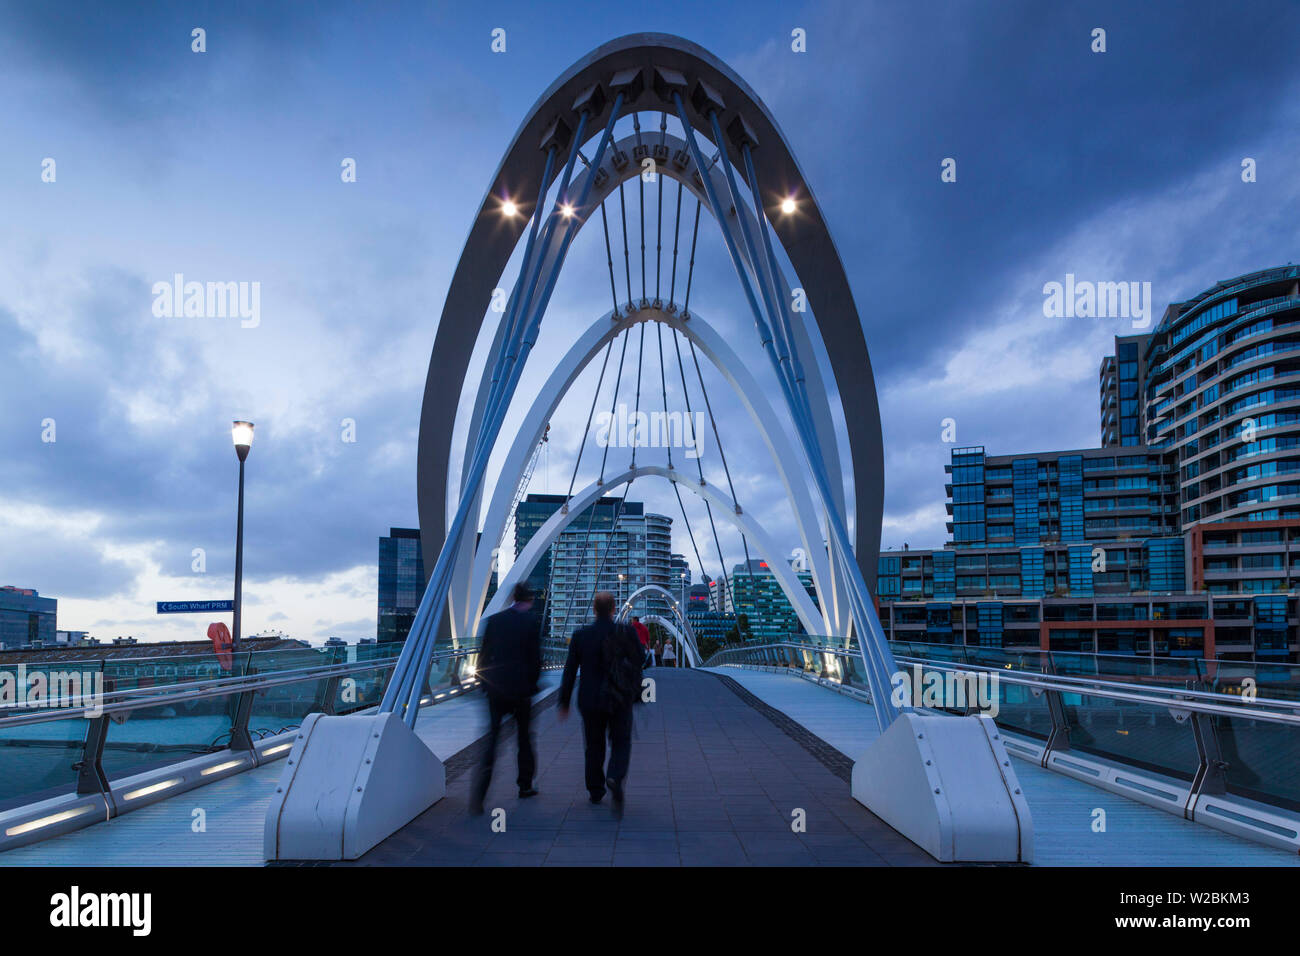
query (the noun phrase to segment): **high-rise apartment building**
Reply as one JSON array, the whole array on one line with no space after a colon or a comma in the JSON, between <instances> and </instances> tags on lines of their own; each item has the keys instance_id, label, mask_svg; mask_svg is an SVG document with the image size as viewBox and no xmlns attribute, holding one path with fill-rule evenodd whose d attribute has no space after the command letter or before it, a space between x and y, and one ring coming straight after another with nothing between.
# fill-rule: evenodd
<instances>
[{"instance_id":1,"label":"high-rise apartment building","mask_svg":"<svg viewBox=\"0 0 1300 956\"><path fill-rule=\"evenodd\" d=\"M1152 332L1115 338L1115 352L1102 360L1099 372L1101 448L993 457L982 446L954 449L947 467L950 544L932 551L881 552L878 565L878 591L883 625L897 639L1078 650L1279 660L1297 656L1297 597L1300 593L1300 266L1285 266L1228 279L1186 301L1170 305Z\"/></svg>"},{"instance_id":2,"label":"high-rise apartment building","mask_svg":"<svg viewBox=\"0 0 1300 956\"><path fill-rule=\"evenodd\" d=\"M566 640L575 629L591 619L591 600L596 591L607 590L614 594L619 606L648 583L673 591L671 536L672 518L645 512L643 503L610 499L618 508L610 513L585 514L574 520L552 545L547 610L548 632L552 640ZM636 612L667 617L672 613L665 597L659 592L649 592L637 601Z\"/></svg>"}]
</instances>

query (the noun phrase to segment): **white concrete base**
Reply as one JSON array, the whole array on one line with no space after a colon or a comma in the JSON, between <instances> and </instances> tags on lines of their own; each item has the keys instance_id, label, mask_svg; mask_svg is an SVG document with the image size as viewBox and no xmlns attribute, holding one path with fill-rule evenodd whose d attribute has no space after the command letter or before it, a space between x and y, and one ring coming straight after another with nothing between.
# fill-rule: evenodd
<instances>
[{"instance_id":1,"label":"white concrete base","mask_svg":"<svg viewBox=\"0 0 1300 956\"><path fill-rule=\"evenodd\" d=\"M1033 829L1029 810L994 721L986 716L959 717L905 711L853 765L851 794L879 817L941 862L1033 862Z\"/></svg>"},{"instance_id":2,"label":"white concrete base","mask_svg":"<svg viewBox=\"0 0 1300 956\"><path fill-rule=\"evenodd\" d=\"M321 860L356 859L446 795L444 764L396 715L389 713L341 716L309 715L300 729L268 811L264 834L264 853L267 860L288 859Z\"/></svg>"}]
</instances>

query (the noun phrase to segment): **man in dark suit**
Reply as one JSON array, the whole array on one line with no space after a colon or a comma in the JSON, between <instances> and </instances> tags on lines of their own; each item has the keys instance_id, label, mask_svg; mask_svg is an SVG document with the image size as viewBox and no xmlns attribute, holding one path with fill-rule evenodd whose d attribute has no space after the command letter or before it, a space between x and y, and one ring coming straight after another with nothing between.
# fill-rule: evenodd
<instances>
[{"instance_id":1,"label":"man in dark suit","mask_svg":"<svg viewBox=\"0 0 1300 956\"><path fill-rule=\"evenodd\" d=\"M609 592L599 592L592 603L596 618L592 624L576 630L571 640L559 693L558 716L562 721L568 718L574 683L580 672L582 678L578 690L578 705L584 727L585 747L585 781L592 803L599 803L608 789L612 794L616 809L621 810L624 797L623 784L630 760L633 703L640 692L641 647L632 628L614 621L615 597ZM626 702L612 705L604 687L611 660L630 660L635 667L635 693ZM605 769L606 734L610 744L609 764Z\"/></svg>"},{"instance_id":2,"label":"man in dark suit","mask_svg":"<svg viewBox=\"0 0 1300 956\"><path fill-rule=\"evenodd\" d=\"M533 611L533 595L530 586L522 582L514 586L512 606L488 618L478 655L477 674L486 691L489 710L489 729L487 747L476 775L471 796L471 813L480 814L492 774L501 721L508 715L514 715L517 731L519 796L526 799L539 793L532 785L536 762L531 733L531 698L536 692L541 670L541 635L539 618Z\"/></svg>"}]
</instances>

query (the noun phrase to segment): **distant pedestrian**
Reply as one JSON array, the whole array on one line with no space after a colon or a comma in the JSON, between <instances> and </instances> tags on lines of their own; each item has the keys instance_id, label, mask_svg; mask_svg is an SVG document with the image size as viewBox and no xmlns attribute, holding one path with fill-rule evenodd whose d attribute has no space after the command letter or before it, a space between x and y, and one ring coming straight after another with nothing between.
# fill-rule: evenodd
<instances>
[{"instance_id":1,"label":"distant pedestrian","mask_svg":"<svg viewBox=\"0 0 1300 956\"><path fill-rule=\"evenodd\" d=\"M650 633L647 627L641 622L639 617L634 616L632 619L632 626L636 633L642 646L646 667L653 666L652 653L650 646Z\"/></svg>"},{"instance_id":2,"label":"distant pedestrian","mask_svg":"<svg viewBox=\"0 0 1300 956\"><path fill-rule=\"evenodd\" d=\"M676 667L676 654L673 642L671 638L665 641L662 657L664 667Z\"/></svg>"},{"instance_id":3,"label":"distant pedestrian","mask_svg":"<svg viewBox=\"0 0 1300 956\"><path fill-rule=\"evenodd\" d=\"M614 620L615 597L609 592L598 592L593 601L595 622L574 632L570 645L559 692L558 715L561 721L568 719L574 685L580 673L581 681L578 687L578 705L583 724L585 743L585 781L592 803L600 803L607 789L612 795L615 809L621 813L624 800L624 783L629 767L634 703L639 698L643 656L634 628ZM607 735L609 742L609 763L605 766Z\"/></svg>"},{"instance_id":4,"label":"distant pedestrian","mask_svg":"<svg viewBox=\"0 0 1300 956\"><path fill-rule=\"evenodd\" d=\"M538 794L533 784L536 762L531 732L532 696L536 693L541 669L541 621L533 611L533 592L527 584L521 582L515 586L513 593L514 604L488 618L478 657L476 674L482 682L487 695L489 714L489 727L486 748L476 774L471 795L471 812L476 815L483 813L483 804L491 779L501 722L507 716L514 716L516 723L518 754L517 783L521 799Z\"/></svg>"}]
</instances>

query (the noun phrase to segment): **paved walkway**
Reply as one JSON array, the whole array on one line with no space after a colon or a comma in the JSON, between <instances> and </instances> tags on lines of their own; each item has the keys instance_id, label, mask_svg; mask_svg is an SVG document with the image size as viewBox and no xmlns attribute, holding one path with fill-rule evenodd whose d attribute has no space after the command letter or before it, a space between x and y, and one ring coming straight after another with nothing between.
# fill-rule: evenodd
<instances>
[{"instance_id":1,"label":"paved walkway","mask_svg":"<svg viewBox=\"0 0 1300 956\"><path fill-rule=\"evenodd\" d=\"M467 814L471 768L451 770L447 797L356 862L360 864L443 865L934 865L932 860L850 797L844 758L778 713L779 726L713 673L657 668L647 673L656 679L656 702L638 707L624 817L616 817L608 795L602 804L591 805L584 787L581 722L576 710L564 724L550 705L535 717L540 796L519 801L514 783L514 735L503 739L484 817ZM504 810L505 832L493 832L494 809ZM805 820L805 832L793 832L795 818Z\"/></svg>"}]
</instances>

